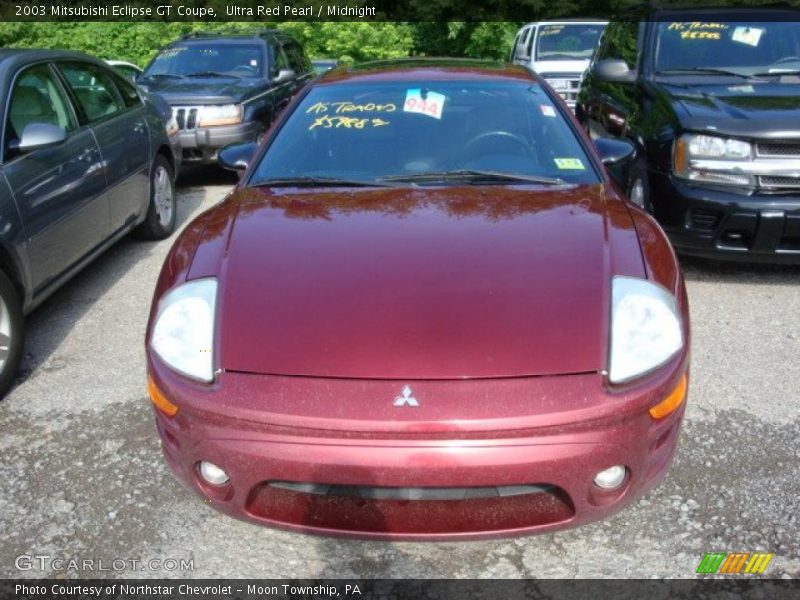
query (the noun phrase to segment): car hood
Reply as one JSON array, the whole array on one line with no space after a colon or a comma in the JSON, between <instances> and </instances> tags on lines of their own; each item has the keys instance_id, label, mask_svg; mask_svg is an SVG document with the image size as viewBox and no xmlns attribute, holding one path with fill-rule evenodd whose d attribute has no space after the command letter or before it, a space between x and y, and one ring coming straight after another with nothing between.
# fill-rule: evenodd
<instances>
[{"instance_id":1,"label":"car hood","mask_svg":"<svg viewBox=\"0 0 800 600\"><path fill-rule=\"evenodd\" d=\"M800 106L800 78L787 76L768 82L738 80L734 83L720 84L665 84L661 86L664 91L679 107L683 113L682 124L686 129L714 129L720 133L758 137L782 137L788 135L800 135L797 117Z\"/></svg>"},{"instance_id":2,"label":"car hood","mask_svg":"<svg viewBox=\"0 0 800 600\"><path fill-rule=\"evenodd\" d=\"M645 276L639 244L627 207L603 185L544 188L495 186L415 189L316 190L314 194L296 190L240 189L218 210L231 212L225 240L215 239L209 244L226 249L214 271L219 275L218 336L219 366L225 370L269 374L359 378L441 379L526 376L600 371L606 364L610 277L615 273ZM210 274L200 263L189 272L190 279Z\"/></svg>"},{"instance_id":3,"label":"car hood","mask_svg":"<svg viewBox=\"0 0 800 600\"><path fill-rule=\"evenodd\" d=\"M170 105L238 103L264 89L265 84L263 80L252 78L218 77L188 77L183 79L161 78L140 80L139 86L148 92L158 94L165 98Z\"/></svg>"}]
</instances>

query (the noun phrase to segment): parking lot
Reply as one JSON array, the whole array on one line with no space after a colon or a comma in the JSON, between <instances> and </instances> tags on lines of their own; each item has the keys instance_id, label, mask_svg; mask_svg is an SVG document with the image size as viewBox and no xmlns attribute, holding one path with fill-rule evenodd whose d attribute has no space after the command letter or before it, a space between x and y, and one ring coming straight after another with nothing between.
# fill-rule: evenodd
<instances>
[{"instance_id":1,"label":"parking lot","mask_svg":"<svg viewBox=\"0 0 800 600\"><path fill-rule=\"evenodd\" d=\"M690 260L683 261L691 305L693 340L689 405L675 465L662 485L632 507L603 522L554 534L506 540L454 543L386 543L328 539L261 528L221 515L178 485L162 461L145 382L143 337L152 291L170 240L152 244L126 238L65 286L29 318L21 380L0 406L0 573L4 577L54 576L53 570L18 570L14 565L19 555L46 555L52 558L139 561L190 560L192 569L65 572L66 576L328 577L692 577L705 551L775 553L765 575L791 577L800 575L797 541L800 535L800 267L742 266ZM235 179L211 167L191 172L179 182L179 226L223 197Z\"/></svg>"}]
</instances>

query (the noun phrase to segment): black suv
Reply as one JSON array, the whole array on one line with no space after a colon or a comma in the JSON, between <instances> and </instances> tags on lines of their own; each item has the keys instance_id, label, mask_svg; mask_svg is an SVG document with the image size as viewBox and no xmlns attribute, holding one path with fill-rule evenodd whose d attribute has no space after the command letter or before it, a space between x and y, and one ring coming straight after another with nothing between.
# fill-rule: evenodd
<instances>
[{"instance_id":1,"label":"black suv","mask_svg":"<svg viewBox=\"0 0 800 600\"><path fill-rule=\"evenodd\" d=\"M312 65L299 43L287 34L274 30L260 30L253 32L219 33L196 32L188 35L162 49L146 68L137 81L147 91L161 94L171 106L175 123L180 130L184 163L197 162L215 162L218 149L228 144L254 140L264 131L290 99L313 75Z\"/></svg>"},{"instance_id":2,"label":"black suv","mask_svg":"<svg viewBox=\"0 0 800 600\"><path fill-rule=\"evenodd\" d=\"M652 212L667 232L677 250L685 254L759 261L800 263L800 12L780 9L704 10L661 10L633 20L612 22L607 28L597 54L586 75L576 106L576 114L592 136L612 135L626 138L637 146L638 156L626 180L630 200Z\"/></svg>"}]
</instances>

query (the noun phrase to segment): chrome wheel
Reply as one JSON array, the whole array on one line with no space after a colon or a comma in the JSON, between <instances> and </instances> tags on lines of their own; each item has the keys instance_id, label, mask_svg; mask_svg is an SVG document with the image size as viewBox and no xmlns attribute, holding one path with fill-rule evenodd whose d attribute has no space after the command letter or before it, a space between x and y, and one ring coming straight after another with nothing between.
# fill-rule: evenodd
<instances>
[{"instance_id":1,"label":"chrome wheel","mask_svg":"<svg viewBox=\"0 0 800 600\"><path fill-rule=\"evenodd\" d=\"M7 306L4 300L0 297L0 374L4 371L8 359L12 340L11 335L11 317Z\"/></svg>"},{"instance_id":2,"label":"chrome wheel","mask_svg":"<svg viewBox=\"0 0 800 600\"><path fill-rule=\"evenodd\" d=\"M641 208L645 208L644 203L645 199L644 184L641 179L636 179L633 183L630 190L629 197L630 201Z\"/></svg>"},{"instance_id":3,"label":"chrome wheel","mask_svg":"<svg viewBox=\"0 0 800 600\"><path fill-rule=\"evenodd\" d=\"M171 221L174 208L174 196L169 173L165 167L160 164L156 166L153 179L153 200L156 213L160 224L165 227L169 225Z\"/></svg>"}]
</instances>

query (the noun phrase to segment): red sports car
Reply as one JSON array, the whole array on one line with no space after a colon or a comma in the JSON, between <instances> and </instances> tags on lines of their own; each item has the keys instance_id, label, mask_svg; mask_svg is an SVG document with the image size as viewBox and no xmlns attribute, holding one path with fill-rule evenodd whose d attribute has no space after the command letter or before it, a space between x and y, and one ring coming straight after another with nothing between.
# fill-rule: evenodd
<instances>
[{"instance_id":1,"label":"red sports car","mask_svg":"<svg viewBox=\"0 0 800 600\"><path fill-rule=\"evenodd\" d=\"M370 64L331 71L300 92L259 145L230 146L219 155L224 167L246 169L232 195L194 220L179 237L166 260L155 291L146 340L149 386L166 460L181 481L221 511L259 523L317 533L400 538L469 538L549 531L601 518L620 509L655 485L667 472L675 451L685 404L689 351L688 306L681 270L666 237L652 218L622 197L609 172L623 168L633 151L625 141L588 139L556 93L525 68L480 62L420 60Z\"/></svg>"}]
</instances>

